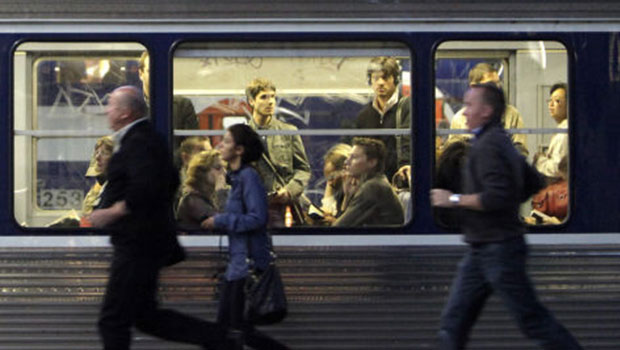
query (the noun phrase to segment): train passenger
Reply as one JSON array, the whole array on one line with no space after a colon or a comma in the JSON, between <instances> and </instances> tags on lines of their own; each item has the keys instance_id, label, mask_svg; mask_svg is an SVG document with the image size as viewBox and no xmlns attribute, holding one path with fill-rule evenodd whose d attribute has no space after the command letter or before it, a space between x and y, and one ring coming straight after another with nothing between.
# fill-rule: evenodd
<instances>
[{"instance_id":1,"label":"train passenger","mask_svg":"<svg viewBox=\"0 0 620 350\"><path fill-rule=\"evenodd\" d=\"M567 133L558 133L552 137L548 148L544 152L541 148L534 156L533 163L536 168L545 176L548 186L542 190L532 198L533 217L537 218L539 223L548 224L558 224L567 217L569 200L568 181L569 150ZM556 83L551 87L550 98L548 104L550 114L557 124L557 127L561 129L567 129L568 125L567 100L567 86L563 83Z\"/></svg>"},{"instance_id":2,"label":"train passenger","mask_svg":"<svg viewBox=\"0 0 620 350\"><path fill-rule=\"evenodd\" d=\"M95 182L85 197L82 206L82 216L88 216L99 203L100 201L102 192L106 185L107 181L107 167L110 159L113 153L113 143L112 138L108 136L105 136L98 139L96 143L90 165L86 173L86 177L95 177Z\"/></svg>"},{"instance_id":3,"label":"train passenger","mask_svg":"<svg viewBox=\"0 0 620 350\"><path fill-rule=\"evenodd\" d=\"M439 334L441 350L465 349L470 331L489 296L495 291L518 323L521 330L530 338L535 339L542 348L570 350L583 349L573 337L538 300L533 285L526 272L527 246L525 242L523 225L519 218L519 204L545 185L542 177L516 150L502 127L501 119L506 105L503 92L494 84L472 85L465 94L465 113L468 128L476 135L468 154L465 171L464 194L457 194L445 189L433 189L430 194L432 206L464 209L463 221L464 239L469 245L468 250L460 263L448 299L441 316Z\"/></svg>"},{"instance_id":4,"label":"train passenger","mask_svg":"<svg viewBox=\"0 0 620 350\"><path fill-rule=\"evenodd\" d=\"M266 229L268 218L268 202L266 192L259 174L251 164L259 160L263 153L263 144L257 133L249 126L242 124L236 124L228 128L222 141L218 146L223 160L228 162L229 168L228 176L231 188L224 212L211 217L202 222L201 226L206 229L222 229L228 233L229 247L228 245L229 260L225 275L225 282L222 289L218 309L218 323L228 329L228 350L242 350L244 343L255 349L274 350L289 348L257 330L244 319L245 287L251 261L256 272L265 271L273 259L271 252L271 242Z\"/></svg>"},{"instance_id":5,"label":"train passenger","mask_svg":"<svg viewBox=\"0 0 620 350\"><path fill-rule=\"evenodd\" d=\"M193 104L190 99L176 95L173 97L172 124L174 129L199 129L199 124ZM147 106L149 106L150 90L149 92L150 76L150 59L147 51L144 51L141 56L138 63L138 71L139 77L142 82L143 91ZM184 137L174 137L174 143L175 149L179 146Z\"/></svg>"},{"instance_id":6,"label":"train passenger","mask_svg":"<svg viewBox=\"0 0 620 350\"><path fill-rule=\"evenodd\" d=\"M371 60L367 69L367 81L374 91L374 98L358 114L356 120L356 128L377 129L409 128L411 117L410 97L400 96L398 87L400 82L401 68L397 60L391 57L376 57ZM385 174L390 180L399 168L410 164L410 137L396 136L390 135L373 137L383 142L387 150L387 157L385 161Z\"/></svg>"},{"instance_id":7,"label":"train passenger","mask_svg":"<svg viewBox=\"0 0 620 350\"><path fill-rule=\"evenodd\" d=\"M327 223L333 223L342 212L342 207L344 196L342 185L345 177L345 163L351 153L352 149L350 145L344 143L340 143L331 147L324 156L324 162L323 173L326 180L326 184L324 194L321 200L322 220Z\"/></svg>"},{"instance_id":8,"label":"train passenger","mask_svg":"<svg viewBox=\"0 0 620 350\"><path fill-rule=\"evenodd\" d=\"M199 229L202 222L208 218L216 214L224 205L227 196L225 175L223 162L221 161L219 152L215 150L208 150L195 154L189 163L187 172L187 176L182 185L182 193L176 213L178 225L181 229Z\"/></svg>"},{"instance_id":9,"label":"train passenger","mask_svg":"<svg viewBox=\"0 0 620 350\"><path fill-rule=\"evenodd\" d=\"M180 163L175 165L179 170L179 176L181 185L176 192L173 207L176 209L182 194L183 186L185 182L189 163L193 156L203 151L211 149L210 143L208 139L200 137L187 137L181 142L179 147L175 152L174 160Z\"/></svg>"},{"instance_id":10,"label":"train passenger","mask_svg":"<svg viewBox=\"0 0 620 350\"><path fill-rule=\"evenodd\" d=\"M474 66L469 72L469 85L489 83L495 84L499 87L502 87L497 69L488 63L482 62ZM507 104L505 113L502 117L502 122L505 129L516 129L524 127L524 122L522 116L514 106ZM525 134L512 134L511 137L512 142L519 152L525 156L529 154L527 147L527 138ZM455 114L451 121L450 129L467 129L466 120L464 114L465 106ZM451 134L446 142L446 146L453 142L466 140L473 136L469 134Z\"/></svg>"},{"instance_id":11,"label":"train passenger","mask_svg":"<svg viewBox=\"0 0 620 350\"><path fill-rule=\"evenodd\" d=\"M539 151L535 154L533 163L539 172L546 176L549 183L557 182L563 178L561 163L568 165L568 156L569 150L567 133L554 134L546 151ZM568 129L567 98L567 85L564 83L556 83L551 87L550 98L548 104L548 108L551 116L557 124L557 127L561 129Z\"/></svg>"},{"instance_id":12,"label":"train passenger","mask_svg":"<svg viewBox=\"0 0 620 350\"><path fill-rule=\"evenodd\" d=\"M303 223L303 212L299 200L310 178L310 167L302 140L299 135L272 135L261 137L265 150L257 164L257 169L263 180L269 195L269 227L284 227L285 221L286 207L290 208L297 224ZM250 82L246 88L246 95L248 102L252 108L252 117L248 124L255 130L298 130L295 126L277 119L275 114L276 100L276 87L270 80L258 78Z\"/></svg>"},{"instance_id":13,"label":"train passenger","mask_svg":"<svg viewBox=\"0 0 620 350\"><path fill-rule=\"evenodd\" d=\"M93 154L91 158L90 163L85 175L87 177L94 177L95 181L86 195L82 203L82 209L80 214L73 210L48 224L48 227L55 228L67 228L90 227L87 217L100 202L101 195L106 183L106 168L113 151L113 143L110 137L106 136L98 139L95 145Z\"/></svg>"},{"instance_id":14,"label":"train passenger","mask_svg":"<svg viewBox=\"0 0 620 350\"><path fill-rule=\"evenodd\" d=\"M411 198L411 192L412 188L411 183L411 166L403 166L392 178L391 185L395 191L403 209L404 217L404 222L408 222L411 218L413 213L413 208Z\"/></svg>"},{"instance_id":15,"label":"train passenger","mask_svg":"<svg viewBox=\"0 0 620 350\"><path fill-rule=\"evenodd\" d=\"M182 180L186 174L190 160L197 154L204 151L213 149L212 148L209 141L207 138L199 137L187 137L181 142L178 151L180 161L181 159L180 170L180 176Z\"/></svg>"},{"instance_id":16,"label":"train passenger","mask_svg":"<svg viewBox=\"0 0 620 350\"><path fill-rule=\"evenodd\" d=\"M343 213L333 224L333 226L343 226L398 225L403 224L404 220L403 209L397 196L384 174L385 168L386 150L385 146L381 141L370 138L354 138L352 152L346 162L347 170L347 176L344 180L343 187L344 196Z\"/></svg>"},{"instance_id":17,"label":"train passenger","mask_svg":"<svg viewBox=\"0 0 620 350\"><path fill-rule=\"evenodd\" d=\"M93 226L109 230L113 249L113 256L107 285L98 324L105 350L129 350L131 341L131 328L134 324L141 331L169 340L195 344L207 349L225 345L225 331L218 325L171 310L159 309L157 298L157 282L160 268L182 260L183 254L176 237L171 205L179 177L173 166L165 143L148 121L146 104L139 90L132 86L123 86L113 91L106 108L107 118L111 129L115 131L114 138L117 150L113 155L108 166L108 184L102 198L100 208L93 211L89 218Z\"/></svg>"},{"instance_id":18,"label":"train passenger","mask_svg":"<svg viewBox=\"0 0 620 350\"><path fill-rule=\"evenodd\" d=\"M471 145L471 139L454 141L445 147L438 158L436 169L434 186L440 188L448 190L454 193L461 193L463 188L463 171L465 164L467 154ZM433 209L433 215L435 220L448 227L457 229L460 225L460 218L463 212L457 208L442 208L438 207Z\"/></svg>"}]
</instances>

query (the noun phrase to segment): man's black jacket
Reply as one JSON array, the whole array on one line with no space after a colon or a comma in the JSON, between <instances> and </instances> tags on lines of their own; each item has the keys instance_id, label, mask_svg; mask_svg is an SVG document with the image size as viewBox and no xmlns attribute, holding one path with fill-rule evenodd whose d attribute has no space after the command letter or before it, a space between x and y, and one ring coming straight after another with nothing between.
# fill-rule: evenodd
<instances>
[{"instance_id":1,"label":"man's black jacket","mask_svg":"<svg viewBox=\"0 0 620 350\"><path fill-rule=\"evenodd\" d=\"M178 175L172 164L165 142L153 129L150 122L144 119L131 127L121 140L120 148L114 153L108 166L108 183L104 191L100 207L107 208L119 201L125 201L130 213L106 228L111 233L111 241L114 246L134 255L149 255L158 256L167 254L176 242L176 238L173 215L171 207L172 199L179 182Z\"/></svg>"},{"instance_id":2,"label":"man's black jacket","mask_svg":"<svg viewBox=\"0 0 620 350\"><path fill-rule=\"evenodd\" d=\"M508 135L499 124L487 124L475 139L468 154L464 175L464 194L480 194L483 211L469 210L464 211L463 226L465 237L465 241L469 243L480 243L504 241L524 233L523 225L519 217L519 208L521 203L542 188L544 183L542 177L514 147Z\"/></svg>"}]
</instances>

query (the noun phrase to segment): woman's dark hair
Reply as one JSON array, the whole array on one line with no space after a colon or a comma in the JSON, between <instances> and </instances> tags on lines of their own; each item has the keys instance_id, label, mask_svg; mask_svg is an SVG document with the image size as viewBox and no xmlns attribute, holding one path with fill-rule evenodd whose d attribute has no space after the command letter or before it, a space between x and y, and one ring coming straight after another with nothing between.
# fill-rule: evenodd
<instances>
[{"instance_id":1,"label":"woman's dark hair","mask_svg":"<svg viewBox=\"0 0 620 350\"><path fill-rule=\"evenodd\" d=\"M565 95L567 98L568 100L568 86L567 84L562 82L558 82L558 83L553 84L550 90L550 95L553 94L554 91L559 89L563 89L565 91Z\"/></svg>"},{"instance_id":2,"label":"woman's dark hair","mask_svg":"<svg viewBox=\"0 0 620 350\"><path fill-rule=\"evenodd\" d=\"M250 127L244 124L234 124L227 129L230 133L236 145L245 148L241 158L241 163L245 165L259 160L264 150L263 144L258 134Z\"/></svg>"}]
</instances>

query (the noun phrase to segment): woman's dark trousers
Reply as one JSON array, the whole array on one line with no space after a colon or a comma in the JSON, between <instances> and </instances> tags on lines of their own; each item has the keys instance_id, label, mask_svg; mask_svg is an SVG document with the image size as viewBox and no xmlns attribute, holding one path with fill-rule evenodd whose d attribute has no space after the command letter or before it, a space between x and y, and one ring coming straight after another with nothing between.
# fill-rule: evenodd
<instances>
[{"instance_id":1,"label":"woman's dark trousers","mask_svg":"<svg viewBox=\"0 0 620 350\"><path fill-rule=\"evenodd\" d=\"M242 350L244 343L250 347L257 350L289 350L289 348L256 329L244 320L245 296L245 290L246 278L230 281L224 281L220 295L220 300L218 310L218 323L224 328L228 328L228 350Z\"/></svg>"}]
</instances>

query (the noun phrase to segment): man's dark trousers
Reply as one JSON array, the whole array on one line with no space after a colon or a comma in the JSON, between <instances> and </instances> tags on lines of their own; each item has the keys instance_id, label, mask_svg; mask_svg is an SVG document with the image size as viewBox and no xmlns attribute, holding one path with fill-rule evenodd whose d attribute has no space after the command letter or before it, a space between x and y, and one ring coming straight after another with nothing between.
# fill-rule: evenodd
<instances>
[{"instance_id":1,"label":"man's dark trousers","mask_svg":"<svg viewBox=\"0 0 620 350\"><path fill-rule=\"evenodd\" d=\"M98 325L104 345L104 350L129 350L131 340L131 327L135 324L137 328L143 332L168 340L201 345L208 349L223 342L224 332L220 327L215 324L182 314L173 310L159 309L156 297L159 270L161 265L157 257L149 256L136 256L124 251L120 247L115 247L110 274Z\"/></svg>"},{"instance_id":2,"label":"man's dark trousers","mask_svg":"<svg viewBox=\"0 0 620 350\"><path fill-rule=\"evenodd\" d=\"M465 349L469 333L480 313L488 297L493 293L497 294L517 322L523 333L537 342L545 350L565 350L582 349L572 336L550 313L537 299L535 291L526 271L527 246L523 237L519 237L496 243L484 243L471 245L463 260L459 264L457 275L453 283L448 301L441 316L441 325L439 335L442 350L450 350Z\"/></svg>"}]
</instances>

